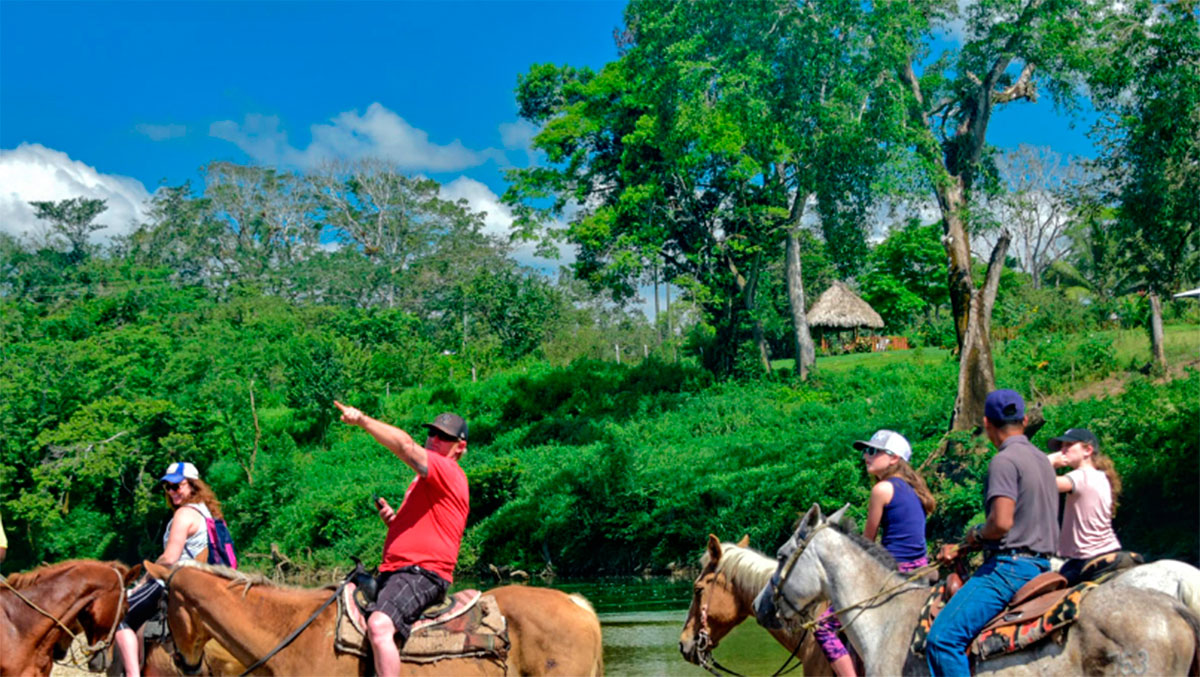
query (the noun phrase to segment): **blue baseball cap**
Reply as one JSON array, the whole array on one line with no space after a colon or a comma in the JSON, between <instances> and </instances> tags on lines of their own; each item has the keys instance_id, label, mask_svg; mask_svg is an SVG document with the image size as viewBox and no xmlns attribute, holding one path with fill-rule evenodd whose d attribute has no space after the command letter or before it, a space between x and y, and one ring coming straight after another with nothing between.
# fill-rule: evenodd
<instances>
[{"instance_id":1,"label":"blue baseball cap","mask_svg":"<svg viewBox=\"0 0 1200 677\"><path fill-rule=\"evenodd\" d=\"M1025 416L1025 404L1021 395L1012 389L1001 389L989 393L985 401L984 416L994 423L1003 423L1022 422Z\"/></svg>"},{"instance_id":2,"label":"blue baseball cap","mask_svg":"<svg viewBox=\"0 0 1200 677\"><path fill-rule=\"evenodd\" d=\"M174 462L169 465L166 472L160 479L160 481L173 483L174 484L180 483L183 479L199 479L199 474L197 468L189 462Z\"/></svg>"}]
</instances>

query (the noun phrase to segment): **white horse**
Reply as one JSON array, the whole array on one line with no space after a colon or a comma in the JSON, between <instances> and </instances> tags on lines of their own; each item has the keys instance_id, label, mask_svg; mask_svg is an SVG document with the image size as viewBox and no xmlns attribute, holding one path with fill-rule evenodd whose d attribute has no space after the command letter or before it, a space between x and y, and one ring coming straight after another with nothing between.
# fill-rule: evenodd
<instances>
[{"instance_id":1,"label":"white horse","mask_svg":"<svg viewBox=\"0 0 1200 677\"><path fill-rule=\"evenodd\" d=\"M886 551L843 526L841 519L845 506L826 520L816 504L801 520L796 531L780 550L780 567L773 580L777 581L772 595L766 589L755 602L760 619L773 613L786 622L795 623L800 610L816 599L828 599L834 609L862 605L840 615L847 635L863 660L866 674L929 674L925 659L909 651L920 611L929 594L929 586L909 582L896 571ZM1124 585L1104 585L1096 588L1082 600L1079 618L1058 641L1044 641L1022 652L994 657L976 664L976 674L1134 674L1159 675L1184 674L1192 667L1200 647L1200 619L1175 599L1156 591Z\"/></svg>"}]
</instances>

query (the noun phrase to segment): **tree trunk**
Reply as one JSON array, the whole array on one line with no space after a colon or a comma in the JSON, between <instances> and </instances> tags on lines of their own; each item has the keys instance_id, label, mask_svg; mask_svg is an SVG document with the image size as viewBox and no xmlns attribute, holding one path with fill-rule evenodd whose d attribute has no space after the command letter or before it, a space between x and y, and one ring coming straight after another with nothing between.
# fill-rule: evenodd
<instances>
[{"instance_id":1,"label":"tree trunk","mask_svg":"<svg viewBox=\"0 0 1200 677\"><path fill-rule=\"evenodd\" d=\"M755 299L757 283L761 269L761 253L755 259L748 279L740 273L732 259L727 259L729 267L734 276L737 289L743 300L743 305L752 320L752 327L753 339L757 348L759 361L764 373L770 374L771 370L762 322L756 315L755 311L756 303Z\"/></svg>"},{"instance_id":2,"label":"tree trunk","mask_svg":"<svg viewBox=\"0 0 1200 677\"><path fill-rule=\"evenodd\" d=\"M795 199L799 203L793 205L793 224L787 234L786 263L786 273L789 303L793 324L793 335L795 347L795 372L801 380L806 380L815 364L815 348L806 318L799 239L800 219L803 213L803 205L807 203L807 194L802 199L798 193Z\"/></svg>"},{"instance_id":3,"label":"tree trunk","mask_svg":"<svg viewBox=\"0 0 1200 677\"><path fill-rule=\"evenodd\" d=\"M949 177L946 184L936 191L943 218L944 234L943 242L948 258L948 289L959 351L963 350L972 308L972 299L975 293L971 277L971 258L964 213L966 204L964 188L960 177Z\"/></svg>"},{"instance_id":4,"label":"tree trunk","mask_svg":"<svg viewBox=\"0 0 1200 677\"><path fill-rule=\"evenodd\" d=\"M1164 344L1164 334L1162 318L1162 308L1160 299L1157 293L1151 291L1148 296L1151 305L1150 328L1151 347L1154 362L1159 369L1165 370L1167 366Z\"/></svg>"},{"instance_id":5,"label":"tree trunk","mask_svg":"<svg viewBox=\"0 0 1200 677\"><path fill-rule=\"evenodd\" d=\"M974 431L982 425L984 404L987 394L995 389L994 364L990 339L990 318L1010 238L1005 233L998 241L989 260L985 282L982 288L971 293L968 298L968 321L965 334L960 343L960 364L957 395L950 422L950 431Z\"/></svg>"}]
</instances>

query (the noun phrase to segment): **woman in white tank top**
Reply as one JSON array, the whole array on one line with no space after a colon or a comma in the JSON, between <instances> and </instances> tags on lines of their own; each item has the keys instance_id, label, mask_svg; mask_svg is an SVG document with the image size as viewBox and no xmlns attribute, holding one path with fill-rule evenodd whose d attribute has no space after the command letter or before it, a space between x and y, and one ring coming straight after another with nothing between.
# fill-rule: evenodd
<instances>
[{"instance_id":1,"label":"woman in white tank top","mask_svg":"<svg viewBox=\"0 0 1200 677\"><path fill-rule=\"evenodd\" d=\"M192 463L177 462L169 465L161 480L168 504L175 510L163 536L163 553L155 560L159 565L172 566L182 561L195 560L206 561L200 556L207 551L208 540L206 519L211 518L222 518L221 507L211 488L200 479L198 471ZM123 659L126 677L140 676L142 642L137 631L156 612L164 587L152 578L128 594L128 611L115 636L115 641Z\"/></svg>"}]
</instances>

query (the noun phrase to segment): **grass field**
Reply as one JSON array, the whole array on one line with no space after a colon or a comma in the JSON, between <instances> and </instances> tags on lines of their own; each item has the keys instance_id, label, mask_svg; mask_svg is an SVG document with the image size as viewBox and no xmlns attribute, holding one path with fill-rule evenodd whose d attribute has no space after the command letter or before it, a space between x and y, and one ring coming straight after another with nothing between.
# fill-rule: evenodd
<instances>
[{"instance_id":1,"label":"grass field","mask_svg":"<svg viewBox=\"0 0 1200 677\"><path fill-rule=\"evenodd\" d=\"M877 368L892 364L907 363L918 365L934 363L950 358L950 351L936 348L916 348L910 350L873 353L861 353L831 356L818 356L816 364L816 371L845 372L858 367ZM1166 358L1169 365L1200 360L1200 325L1169 325L1164 328ZM1135 362L1145 363L1151 360L1148 334L1140 329L1110 330L1095 332L1112 338L1118 363L1124 368ZM794 359L783 359L771 361L773 369L794 368Z\"/></svg>"}]
</instances>

